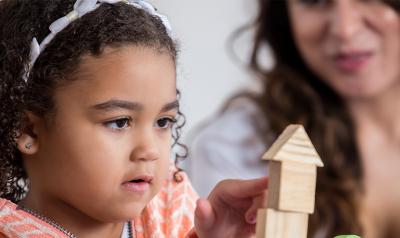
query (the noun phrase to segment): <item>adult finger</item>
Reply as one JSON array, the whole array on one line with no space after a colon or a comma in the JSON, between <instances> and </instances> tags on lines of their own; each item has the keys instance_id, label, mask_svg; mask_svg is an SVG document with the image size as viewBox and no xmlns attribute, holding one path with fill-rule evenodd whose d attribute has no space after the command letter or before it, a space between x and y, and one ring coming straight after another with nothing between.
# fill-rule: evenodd
<instances>
[{"instance_id":1,"label":"adult finger","mask_svg":"<svg viewBox=\"0 0 400 238\"><path fill-rule=\"evenodd\" d=\"M268 177L263 177L261 178L249 180L225 180L221 182L217 185L218 189L214 189L220 194L229 195L238 198L247 198L259 195L261 194L267 189L268 185ZM211 192L210 197L212 194Z\"/></svg>"},{"instance_id":2,"label":"adult finger","mask_svg":"<svg viewBox=\"0 0 400 238\"><path fill-rule=\"evenodd\" d=\"M195 224L196 230L198 233L202 233L202 231L206 231L212 229L216 219L215 213L210 203L207 199L205 199L201 198L197 200L196 205L197 205L195 211Z\"/></svg>"},{"instance_id":3,"label":"adult finger","mask_svg":"<svg viewBox=\"0 0 400 238\"><path fill-rule=\"evenodd\" d=\"M262 194L254 198L251 207L246 211L245 218L247 223L251 224L255 224L257 219L257 213L258 209L267 207L268 190L265 190Z\"/></svg>"}]
</instances>

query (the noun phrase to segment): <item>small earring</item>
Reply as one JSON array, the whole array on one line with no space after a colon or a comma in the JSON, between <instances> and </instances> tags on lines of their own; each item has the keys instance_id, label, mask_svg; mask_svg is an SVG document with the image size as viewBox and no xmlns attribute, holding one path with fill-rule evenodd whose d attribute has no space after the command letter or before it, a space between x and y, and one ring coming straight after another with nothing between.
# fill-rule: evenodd
<instances>
[{"instance_id":1,"label":"small earring","mask_svg":"<svg viewBox=\"0 0 400 238\"><path fill-rule=\"evenodd\" d=\"M26 145L25 143L25 148L29 150L30 149L32 148L32 143L27 143Z\"/></svg>"}]
</instances>

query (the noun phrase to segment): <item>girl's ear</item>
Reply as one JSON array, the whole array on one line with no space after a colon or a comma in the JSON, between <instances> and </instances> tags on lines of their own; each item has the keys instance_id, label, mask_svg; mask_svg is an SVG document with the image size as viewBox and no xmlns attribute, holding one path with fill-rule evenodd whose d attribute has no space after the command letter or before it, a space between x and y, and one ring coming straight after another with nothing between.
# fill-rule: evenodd
<instances>
[{"instance_id":1,"label":"girl's ear","mask_svg":"<svg viewBox=\"0 0 400 238\"><path fill-rule=\"evenodd\" d=\"M25 112L25 115L21 124L21 128L19 132L19 136L17 140L17 146L19 150L22 154L31 155L35 154L38 150L39 146L38 136L37 135L39 123L40 123L42 119L31 112Z\"/></svg>"}]
</instances>

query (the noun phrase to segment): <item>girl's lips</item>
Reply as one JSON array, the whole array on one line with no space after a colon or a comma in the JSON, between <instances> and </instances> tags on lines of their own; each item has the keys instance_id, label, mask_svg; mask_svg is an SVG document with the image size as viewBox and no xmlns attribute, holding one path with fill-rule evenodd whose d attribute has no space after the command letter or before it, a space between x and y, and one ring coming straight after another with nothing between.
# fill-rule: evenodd
<instances>
[{"instance_id":1,"label":"girl's lips","mask_svg":"<svg viewBox=\"0 0 400 238\"><path fill-rule=\"evenodd\" d=\"M348 73L353 73L358 71L370 61L373 55L373 53L369 51L353 51L355 52L340 53L335 56L335 63L338 69L343 72Z\"/></svg>"},{"instance_id":2,"label":"girl's lips","mask_svg":"<svg viewBox=\"0 0 400 238\"><path fill-rule=\"evenodd\" d=\"M128 191L136 193L141 193L145 192L149 189L150 185L150 183L146 182L142 181L144 182L127 182L123 184L123 187Z\"/></svg>"},{"instance_id":3,"label":"girl's lips","mask_svg":"<svg viewBox=\"0 0 400 238\"><path fill-rule=\"evenodd\" d=\"M123 183L122 185L125 190L136 193L141 193L145 192L149 189L151 184L153 180L153 176L150 176L145 175L141 176L138 176L131 180Z\"/></svg>"}]
</instances>

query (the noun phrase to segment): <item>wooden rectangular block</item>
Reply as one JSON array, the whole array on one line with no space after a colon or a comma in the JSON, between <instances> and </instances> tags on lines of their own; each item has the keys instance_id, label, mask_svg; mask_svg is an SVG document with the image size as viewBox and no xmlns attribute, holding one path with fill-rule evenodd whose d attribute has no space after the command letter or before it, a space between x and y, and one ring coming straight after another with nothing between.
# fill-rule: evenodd
<instances>
[{"instance_id":1,"label":"wooden rectangular block","mask_svg":"<svg viewBox=\"0 0 400 238\"><path fill-rule=\"evenodd\" d=\"M257 215L256 238L307 238L308 218L308 214L304 213L288 212L278 211L273 209L267 208L269 209L259 209Z\"/></svg>"},{"instance_id":2,"label":"wooden rectangular block","mask_svg":"<svg viewBox=\"0 0 400 238\"><path fill-rule=\"evenodd\" d=\"M258 209L257 214L256 232L256 238L265 238L266 236L266 225L267 209Z\"/></svg>"},{"instance_id":3,"label":"wooden rectangular block","mask_svg":"<svg viewBox=\"0 0 400 238\"><path fill-rule=\"evenodd\" d=\"M277 161L270 161L270 180L268 198L268 207L278 210L283 211L302 212L310 214L314 212L316 177L317 175L316 170L316 166L299 162L285 161L281 162Z\"/></svg>"},{"instance_id":4,"label":"wooden rectangular block","mask_svg":"<svg viewBox=\"0 0 400 238\"><path fill-rule=\"evenodd\" d=\"M279 208L280 191L281 177L282 162L280 161L269 161L269 175L268 192L268 196L267 200L269 208L273 208L278 210Z\"/></svg>"}]
</instances>

